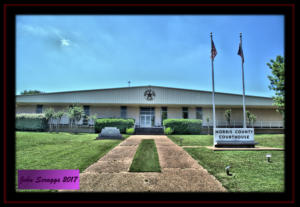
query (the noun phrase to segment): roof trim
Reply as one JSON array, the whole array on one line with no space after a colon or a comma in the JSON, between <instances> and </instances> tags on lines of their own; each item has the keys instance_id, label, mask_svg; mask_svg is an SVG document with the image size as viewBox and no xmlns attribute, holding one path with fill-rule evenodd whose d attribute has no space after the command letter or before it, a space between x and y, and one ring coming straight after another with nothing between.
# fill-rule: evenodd
<instances>
[{"instance_id":1,"label":"roof trim","mask_svg":"<svg viewBox=\"0 0 300 207\"><path fill-rule=\"evenodd\" d=\"M139 86L123 87L113 88L97 89L79 90L69 91L53 92L36 94L20 95L16 95L16 97L33 96L41 95L56 94L80 92L89 92L96 91L113 90L122 89L135 88L150 87L163 88L179 90L192 91L198 92L213 93L210 91L199 90L193 89L175 88L173 87L155 86L149 85L145 85L143 86ZM242 94L238 94L221 92L217 92L215 91L216 94L222 94L229 95L242 96ZM272 97L258 96L250 95L246 95L244 96L251 97L256 97L261 98L272 99Z\"/></svg>"}]
</instances>

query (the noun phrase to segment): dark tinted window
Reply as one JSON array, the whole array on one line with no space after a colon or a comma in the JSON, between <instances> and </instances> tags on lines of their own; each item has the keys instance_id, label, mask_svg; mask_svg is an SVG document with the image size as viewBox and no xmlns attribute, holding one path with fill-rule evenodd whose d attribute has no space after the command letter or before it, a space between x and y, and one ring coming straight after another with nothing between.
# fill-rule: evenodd
<instances>
[{"instance_id":1,"label":"dark tinted window","mask_svg":"<svg viewBox=\"0 0 300 207\"><path fill-rule=\"evenodd\" d=\"M42 113L43 105L37 105L36 112L37 113Z\"/></svg>"},{"instance_id":2,"label":"dark tinted window","mask_svg":"<svg viewBox=\"0 0 300 207\"><path fill-rule=\"evenodd\" d=\"M201 119L202 121L202 116L203 116L202 112L202 108L201 107L197 107L196 110L196 119Z\"/></svg>"},{"instance_id":3,"label":"dark tinted window","mask_svg":"<svg viewBox=\"0 0 300 207\"><path fill-rule=\"evenodd\" d=\"M182 114L183 119L188 119L188 108L187 107L183 107L182 109L182 113L183 115Z\"/></svg>"}]
</instances>

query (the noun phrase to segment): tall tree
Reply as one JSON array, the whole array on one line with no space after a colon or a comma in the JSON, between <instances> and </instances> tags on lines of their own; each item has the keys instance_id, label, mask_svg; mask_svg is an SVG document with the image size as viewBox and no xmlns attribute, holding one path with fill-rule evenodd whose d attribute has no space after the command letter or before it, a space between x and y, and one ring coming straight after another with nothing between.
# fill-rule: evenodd
<instances>
[{"instance_id":1,"label":"tall tree","mask_svg":"<svg viewBox=\"0 0 300 207\"><path fill-rule=\"evenodd\" d=\"M277 107L277 109L276 110L281 113L282 116L284 116L285 102L285 88L284 84L285 80L285 72L284 57L280 56L277 56L275 62L272 58L270 61L270 63L267 63L267 65L272 71L272 75L268 77L270 81L269 89L275 91L275 96L273 97L274 103Z\"/></svg>"},{"instance_id":2,"label":"tall tree","mask_svg":"<svg viewBox=\"0 0 300 207\"><path fill-rule=\"evenodd\" d=\"M29 91L25 90L22 92L21 91L21 95L30 95L44 93L42 91L36 90L27 90Z\"/></svg>"}]
</instances>

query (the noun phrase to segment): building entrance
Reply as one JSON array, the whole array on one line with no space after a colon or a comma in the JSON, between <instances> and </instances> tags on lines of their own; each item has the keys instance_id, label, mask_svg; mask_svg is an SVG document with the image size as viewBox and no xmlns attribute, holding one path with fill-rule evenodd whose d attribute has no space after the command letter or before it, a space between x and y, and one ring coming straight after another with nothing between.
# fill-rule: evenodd
<instances>
[{"instance_id":1,"label":"building entrance","mask_svg":"<svg viewBox=\"0 0 300 207\"><path fill-rule=\"evenodd\" d=\"M141 107L140 110L140 127L146 128L150 128L154 126L155 120L155 118L154 107Z\"/></svg>"}]
</instances>

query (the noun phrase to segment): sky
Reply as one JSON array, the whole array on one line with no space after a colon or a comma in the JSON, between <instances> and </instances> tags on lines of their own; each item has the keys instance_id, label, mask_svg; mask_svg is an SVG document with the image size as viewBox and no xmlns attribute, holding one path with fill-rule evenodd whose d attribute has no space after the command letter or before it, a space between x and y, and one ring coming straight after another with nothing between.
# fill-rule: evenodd
<instances>
[{"instance_id":1,"label":"sky","mask_svg":"<svg viewBox=\"0 0 300 207\"><path fill-rule=\"evenodd\" d=\"M17 15L16 20L16 95L25 90L39 90L45 92L52 92L109 88L128 87L128 80L131 86L143 86L147 85L212 91L212 73L210 32L213 32L213 39L217 52L214 62L215 92L242 94L242 68L241 57L237 55L240 39L240 32L243 36L245 91L246 95L262 96L271 97L275 93L268 88L270 82L267 76L271 74L271 70L266 64L279 55L284 56L284 16L278 15L121 15Z\"/></svg>"}]
</instances>

